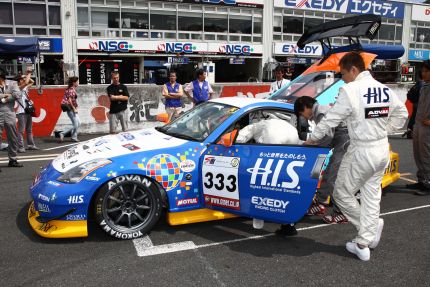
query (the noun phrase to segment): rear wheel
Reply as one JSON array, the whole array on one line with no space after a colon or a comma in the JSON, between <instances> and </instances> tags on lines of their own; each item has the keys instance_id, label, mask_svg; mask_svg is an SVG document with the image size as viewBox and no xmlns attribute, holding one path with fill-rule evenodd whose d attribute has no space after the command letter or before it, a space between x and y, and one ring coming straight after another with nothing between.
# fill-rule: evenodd
<instances>
[{"instance_id":1,"label":"rear wheel","mask_svg":"<svg viewBox=\"0 0 430 287\"><path fill-rule=\"evenodd\" d=\"M162 209L162 201L160 193L156 185L147 178L139 175L126 175L115 178L110 181L101 189L98 192L95 199L95 212L97 222L105 232L114 237L121 239L130 239L142 236L149 232L158 221L161 215Z\"/></svg>"}]
</instances>

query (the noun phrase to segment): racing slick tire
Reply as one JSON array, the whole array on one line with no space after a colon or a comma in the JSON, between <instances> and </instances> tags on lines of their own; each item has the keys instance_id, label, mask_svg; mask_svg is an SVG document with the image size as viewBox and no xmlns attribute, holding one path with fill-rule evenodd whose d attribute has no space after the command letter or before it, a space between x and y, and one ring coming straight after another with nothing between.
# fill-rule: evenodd
<instances>
[{"instance_id":1,"label":"racing slick tire","mask_svg":"<svg viewBox=\"0 0 430 287\"><path fill-rule=\"evenodd\" d=\"M126 175L116 177L105 184L97 193L95 199L95 217L97 222L104 231L115 238L122 239L132 239L140 237L148 233L159 220L162 213L162 197L156 184L144 176L138 175Z\"/></svg>"}]
</instances>

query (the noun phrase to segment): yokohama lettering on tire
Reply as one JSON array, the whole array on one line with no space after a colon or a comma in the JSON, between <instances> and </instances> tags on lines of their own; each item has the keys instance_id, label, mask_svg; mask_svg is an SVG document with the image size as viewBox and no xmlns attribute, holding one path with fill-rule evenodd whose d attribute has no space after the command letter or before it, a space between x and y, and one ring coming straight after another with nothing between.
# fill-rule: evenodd
<instances>
[{"instance_id":1,"label":"yokohama lettering on tire","mask_svg":"<svg viewBox=\"0 0 430 287\"><path fill-rule=\"evenodd\" d=\"M132 239L140 237L148 233L157 222L161 216L162 208L162 199L159 191L156 185L147 178L140 175L126 175L115 178L110 181L97 192L95 200L95 213L96 221L105 232L111 236L120 239Z\"/></svg>"}]
</instances>

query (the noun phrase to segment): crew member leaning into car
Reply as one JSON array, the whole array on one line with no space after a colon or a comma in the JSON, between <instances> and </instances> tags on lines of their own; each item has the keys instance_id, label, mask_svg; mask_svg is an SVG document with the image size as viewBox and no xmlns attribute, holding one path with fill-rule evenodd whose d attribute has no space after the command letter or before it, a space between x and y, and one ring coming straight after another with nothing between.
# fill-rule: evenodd
<instances>
[{"instance_id":1,"label":"crew member leaning into car","mask_svg":"<svg viewBox=\"0 0 430 287\"><path fill-rule=\"evenodd\" d=\"M195 106L205 102L211 99L213 94L214 93L210 84L206 80L206 73L203 69L199 69L196 71L197 79L187 84L184 90L184 91L188 98L189 98L193 101L194 105ZM190 94L192 91L192 97Z\"/></svg>"},{"instance_id":2,"label":"crew member leaning into car","mask_svg":"<svg viewBox=\"0 0 430 287\"><path fill-rule=\"evenodd\" d=\"M341 88L336 102L323 119L315 128L309 139L305 144L313 144L321 139L342 122L346 122L350 139L350 145L341 163L338 174L333 194L336 203L352 224L356 227L358 234L352 241L346 243L346 249L350 252L357 255L361 260L366 261L370 259L370 248L376 248L379 242L384 222L379 217L380 212L381 184L384 171L389 162L389 151L388 134L403 127L408 115L405 105L398 98L388 87L376 81L366 69L363 59L358 52L348 52L340 61L340 70L346 85ZM359 189L361 193L361 204L357 201L355 194Z\"/></svg>"}]
</instances>

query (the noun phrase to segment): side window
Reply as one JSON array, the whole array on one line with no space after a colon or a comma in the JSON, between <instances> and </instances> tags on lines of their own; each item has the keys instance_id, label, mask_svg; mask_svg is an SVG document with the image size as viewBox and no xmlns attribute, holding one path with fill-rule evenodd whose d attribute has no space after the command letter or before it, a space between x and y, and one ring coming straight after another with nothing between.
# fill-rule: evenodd
<instances>
[{"instance_id":1,"label":"side window","mask_svg":"<svg viewBox=\"0 0 430 287\"><path fill-rule=\"evenodd\" d=\"M265 124L264 121L277 120L284 121L290 127L289 131L284 131L287 133L292 131L297 133L296 126L296 118L293 112L291 111L279 109L256 109L244 115L228 128L224 134L230 133L234 130L239 131L235 140L235 144L277 144L276 139L273 143L266 139L268 134L268 133L275 134L281 131L271 129L270 123Z\"/></svg>"}]
</instances>

